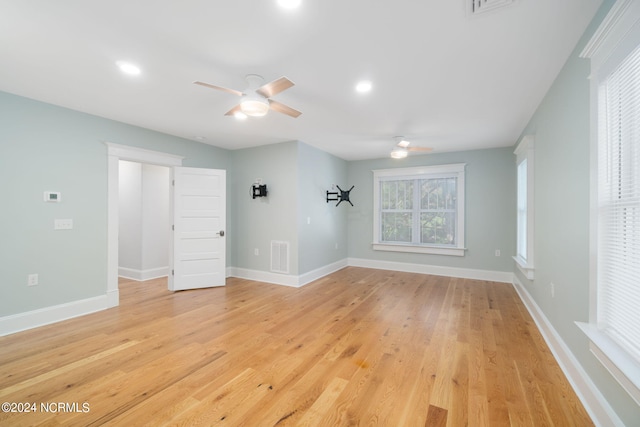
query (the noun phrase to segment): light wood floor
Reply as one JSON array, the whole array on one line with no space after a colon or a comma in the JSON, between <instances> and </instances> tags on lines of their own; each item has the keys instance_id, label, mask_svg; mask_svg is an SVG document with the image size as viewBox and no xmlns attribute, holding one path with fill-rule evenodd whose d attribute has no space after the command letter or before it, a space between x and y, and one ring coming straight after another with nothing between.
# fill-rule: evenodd
<instances>
[{"instance_id":1,"label":"light wood floor","mask_svg":"<svg viewBox=\"0 0 640 427\"><path fill-rule=\"evenodd\" d=\"M349 267L299 289L229 278L225 288L169 293L164 279L140 283L121 281L121 306L84 317L0 338L0 402L37 403L37 413L0 413L0 425L137 425L306 426L376 425L381 426L590 426L591 422L511 285L506 284ZM67 411L43 412L40 404L68 404Z\"/></svg>"}]
</instances>

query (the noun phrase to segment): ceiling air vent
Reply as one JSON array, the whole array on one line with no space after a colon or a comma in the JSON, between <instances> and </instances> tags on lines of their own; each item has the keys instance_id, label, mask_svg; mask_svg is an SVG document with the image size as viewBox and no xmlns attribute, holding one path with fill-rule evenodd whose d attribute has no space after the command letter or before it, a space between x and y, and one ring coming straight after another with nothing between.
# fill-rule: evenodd
<instances>
[{"instance_id":1,"label":"ceiling air vent","mask_svg":"<svg viewBox=\"0 0 640 427\"><path fill-rule=\"evenodd\" d=\"M475 15L491 11L512 4L514 0L465 0L469 6L469 12L471 15Z\"/></svg>"}]
</instances>

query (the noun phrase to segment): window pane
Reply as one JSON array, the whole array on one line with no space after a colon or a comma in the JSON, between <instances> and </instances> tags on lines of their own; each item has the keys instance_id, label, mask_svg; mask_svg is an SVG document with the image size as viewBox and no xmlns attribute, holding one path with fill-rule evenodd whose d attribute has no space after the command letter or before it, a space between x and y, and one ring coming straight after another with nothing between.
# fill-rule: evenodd
<instances>
[{"instance_id":1,"label":"window pane","mask_svg":"<svg viewBox=\"0 0 640 427\"><path fill-rule=\"evenodd\" d=\"M421 228L421 243L444 245L455 245L455 236L456 212L429 212L427 213L422 213L420 218Z\"/></svg>"},{"instance_id":2,"label":"window pane","mask_svg":"<svg viewBox=\"0 0 640 427\"><path fill-rule=\"evenodd\" d=\"M420 181L420 202L421 206L420 227L420 242L426 244L449 245L455 245L456 241L456 201L457 180L454 176L445 178L425 179Z\"/></svg>"},{"instance_id":3,"label":"window pane","mask_svg":"<svg viewBox=\"0 0 640 427\"><path fill-rule=\"evenodd\" d=\"M408 180L406 181L382 181L380 185L381 198L380 198L383 210L398 210L413 209L413 181Z\"/></svg>"},{"instance_id":4,"label":"window pane","mask_svg":"<svg viewBox=\"0 0 640 427\"><path fill-rule=\"evenodd\" d=\"M453 178L443 178L422 180L420 181L421 197L421 209L438 210L455 209L456 205L456 197L457 179L452 177Z\"/></svg>"},{"instance_id":5,"label":"window pane","mask_svg":"<svg viewBox=\"0 0 640 427\"><path fill-rule=\"evenodd\" d=\"M526 261L527 257L527 160L525 159L518 165L517 172L517 254Z\"/></svg>"},{"instance_id":6,"label":"window pane","mask_svg":"<svg viewBox=\"0 0 640 427\"><path fill-rule=\"evenodd\" d=\"M410 243L412 240L412 214L405 212L400 213L394 212L383 212L381 217L382 231L382 241L389 242L405 242Z\"/></svg>"}]
</instances>

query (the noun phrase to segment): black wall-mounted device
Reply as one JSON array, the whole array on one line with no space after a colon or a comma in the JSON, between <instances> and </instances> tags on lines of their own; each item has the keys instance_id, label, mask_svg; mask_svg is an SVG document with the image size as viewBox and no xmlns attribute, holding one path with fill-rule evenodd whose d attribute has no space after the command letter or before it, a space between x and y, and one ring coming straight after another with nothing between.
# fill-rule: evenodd
<instances>
[{"instance_id":1,"label":"black wall-mounted device","mask_svg":"<svg viewBox=\"0 0 640 427\"><path fill-rule=\"evenodd\" d=\"M268 193L266 184L253 184L252 187L252 198L254 199L258 197L266 197Z\"/></svg>"},{"instance_id":2,"label":"black wall-mounted device","mask_svg":"<svg viewBox=\"0 0 640 427\"><path fill-rule=\"evenodd\" d=\"M350 195L350 191L355 187L353 186L348 190L342 190L337 184L336 187L339 191L335 192L326 191L326 199L327 203L331 201L338 201L337 206L343 201L347 202L353 206L353 203L349 199Z\"/></svg>"}]
</instances>

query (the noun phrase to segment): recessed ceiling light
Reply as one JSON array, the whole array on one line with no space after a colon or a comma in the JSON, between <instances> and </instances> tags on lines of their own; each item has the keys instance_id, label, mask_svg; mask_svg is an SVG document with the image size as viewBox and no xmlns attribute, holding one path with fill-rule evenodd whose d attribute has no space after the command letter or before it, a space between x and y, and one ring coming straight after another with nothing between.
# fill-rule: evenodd
<instances>
[{"instance_id":1,"label":"recessed ceiling light","mask_svg":"<svg viewBox=\"0 0 640 427\"><path fill-rule=\"evenodd\" d=\"M283 8L288 9L294 9L298 8L301 4L301 0L278 0L278 5Z\"/></svg>"},{"instance_id":2,"label":"recessed ceiling light","mask_svg":"<svg viewBox=\"0 0 640 427\"><path fill-rule=\"evenodd\" d=\"M131 63L123 61L117 61L116 64L120 69L123 73L130 75L137 75L141 74L141 69L137 66Z\"/></svg>"},{"instance_id":3,"label":"recessed ceiling light","mask_svg":"<svg viewBox=\"0 0 640 427\"><path fill-rule=\"evenodd\" d=\"M207 139L203 136L198 135L194 136L194 140L195 139L198 141L204 141Z\"/></svg>"},{"instance_id":4,"label":"recessed ceiling light","mask_svg":"<svg viewBox=\"0 0 640 427\"><path fill-rule=\"evenodd\" d=\"M356 86L356 91L360 93L365 93L369 92L372 88L372 83L369 81L360 81Z\"/></svg>"}]
</instances>

